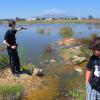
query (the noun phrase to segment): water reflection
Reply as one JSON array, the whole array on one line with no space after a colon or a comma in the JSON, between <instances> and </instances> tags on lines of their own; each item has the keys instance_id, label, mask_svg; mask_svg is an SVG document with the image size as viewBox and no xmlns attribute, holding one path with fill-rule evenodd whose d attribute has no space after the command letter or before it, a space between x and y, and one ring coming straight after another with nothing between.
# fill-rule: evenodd
<instances>
[{"instance_id":1,"label":"water reflection","mask_svg":"<svg viewBox=\"0 0 100 100\"><path fill-rule=\"evenodd\" d=\"M77 38L83 38L87 37L92 34L96 33L96 34L100 35L99 32L100 34L100 28L99 30L100 25L86 24L21 24L23 25L18 24L17 27L20 26L24 26L28 28L29 29L19 32L18 33L16 37L17 37L17 41L19 45L19 48L24 48L25 52L25 57L24 62L31 62L36 63L41 62L45 54L44 55L45 48L44 48L45 46L50 44L61 39L62 39L62 37L59 33L60 29L63 27L71 27L73 31L74 35L73 33L72 37ZM1 45L4 37L4 35L5 33L8 28L9 27L5 24L1 24L3 25L0 25L0 43Z\"/></svg>"}]
</instances>

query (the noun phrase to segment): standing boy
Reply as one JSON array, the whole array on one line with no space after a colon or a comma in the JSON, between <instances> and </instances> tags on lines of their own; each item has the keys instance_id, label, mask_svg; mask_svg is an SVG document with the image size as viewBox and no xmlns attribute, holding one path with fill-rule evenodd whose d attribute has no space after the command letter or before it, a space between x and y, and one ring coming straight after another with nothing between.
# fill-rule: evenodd
<instances>
[{"instance_id":1,"label":"standing boy","mask_svg":"<svg viewBox=\"0 0 100 100\"><path fill-rule=\"evenodd\" d=\"M18 46L16 42L16 35L17 31L19 31L26 28L20 27L22 28L15 29L16 22L13 20L9 20L8 24L9 26L9 28L6 33L4 37L4 41L3 42L7 47L7 51L9 56L10 62L10 67L13 75L19 77L19 73L21 72L20 69L20 63L19 56L17 50L17 46Z\"/></svg>"},{"instance_id":2,"label":"standing boy","mask_svg":"<svg viewBox=\"0 0 100 100\"><path fill-rule=\"evenodd\" d=\"M89 61L86 67L87 67L86 74L86 100L100 100L100 37L97 37L93 39L90 41L90 48L93 52L93 55L91 56Z\"/></svg>"}]
</instances>

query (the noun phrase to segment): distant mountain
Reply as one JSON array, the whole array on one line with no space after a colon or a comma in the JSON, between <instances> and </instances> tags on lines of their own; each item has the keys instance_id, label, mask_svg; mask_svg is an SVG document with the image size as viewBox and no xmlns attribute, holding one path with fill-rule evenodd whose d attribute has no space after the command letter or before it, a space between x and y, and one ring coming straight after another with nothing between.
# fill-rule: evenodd
<instances>
[{"instance_id":1,"label":"distant mountain","mask_svg":"<svg viewBox=\"0 0 100 100\"><path fill-rule=\"evenodd\" d=\"M64 14L45 14L47 15L43 15L38 18L68 18L70 17Z\"/></svg>"}]
</instances>

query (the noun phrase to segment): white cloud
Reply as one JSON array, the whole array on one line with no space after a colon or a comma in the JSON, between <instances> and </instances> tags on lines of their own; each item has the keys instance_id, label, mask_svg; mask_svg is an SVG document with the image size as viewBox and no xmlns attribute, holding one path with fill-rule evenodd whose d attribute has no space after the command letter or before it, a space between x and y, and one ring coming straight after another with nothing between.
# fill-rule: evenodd
<instances>
[{"instance_id":1,"label":"white cloud","mask_svg":"<svg viewBox=\"0 0 100 100\"><path fill-rule=\"evenodd\" d=\"M63 14L64 12L60 10L56 9L50 9L45 11L43 11L45 12L41 14Z\"/></svg>"}]
</instances>

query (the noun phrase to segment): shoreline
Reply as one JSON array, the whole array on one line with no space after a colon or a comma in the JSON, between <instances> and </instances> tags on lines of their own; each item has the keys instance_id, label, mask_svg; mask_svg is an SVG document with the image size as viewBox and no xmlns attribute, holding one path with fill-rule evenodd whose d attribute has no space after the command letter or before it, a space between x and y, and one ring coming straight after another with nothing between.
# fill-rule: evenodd
<instances>
[{"instance_id":1,"label":"shoreline","mask_svg":"<svg viewBox=\"0 0 100 100\"><path fill-rule=\"evenodd\" d=\"M55 20L47 21L43 20L35 21L16 21L18 25L19 24L100 24L100 20L98 19L93 19L91 20ZM1 21L0 24L7 24L9 22L7 21Z\"/></svg>"},{"instance_id":2,"label":"shoreline","mask_svg":"<svg viewBox=\"0 0 100 100\"><path fill-rule=\"evenodd\" d=\"M65 97L66 92L71 90L73 92L75 90L76 90L80 93L80 98L83 98L85 94L83 90L83 88L79 87L81 88L77 90L77 82L77 78L82 80L83 82L84 80L80 78L84 75L83 71L83 67L81 67L85 65L82 63L76 66L76 64L69 62L68 64L69 58L68 61L66 58L65 63L66 61L68 62L65 64L61 63L60 65L56 64L56 61L50 62L50 64L45 65L46 75L44 77L30 76L29 76L25 74L21 75L21 77L16 79L17 78L10 77L12 76L11 73L10 69L9 69L4 72L4 76L3 77L5 78L1 78L1 84L3 83L7 83L11 84L12 82L14 83L18 83L16 84L20 83L23 87L24 91L23 92L22 99L27 98L27 100L30 100L36 98L36 100L40 100L37 98L47 98L45 99L49 100L50 97L55 98L61 97L60 98L64 97L65 99L66 100L68 97L73 98L75 98L70 96L72 95L66 96ZM72 45L72 44L77 42L80 41L72 38L64 38L66 39L62 39L58 41L59 46L65 45L68 46ZM69 78L65 80L65 79L68 75L72 78L73 76L74 78L75 79L71 80L75 82L75 84L73 84L73 87L70 83L72 82L69 79ZM75 49L75 51L76 49L75 54L78 49L79 51L79 48L72 48L72 50L71 48L73 55L74 53L73 49ZM66 57L68 58L68 57L67 52L64 52L64 55L67 55ZM79 75L75 76L74 72L75 73L80 73ZM66 82L63 84L65 84L62 88L63 83L61 82L63 81ZM70 72L73 72L73 75L70 76ZM62 96L61 92L65 92L64 93ZM63 77L61 76L66 77L63 79L61 78ZM79 91L83 91L82 93ZM62 81L61 80L58 79L61 79L63 80ZM65 90L63 89L64 86ZM67 50L65 47L64 50L66 49ZM62 47L61 49L63 49ZM69 48L68 50L70 50ZM5 79L6 77L6 81ZM45 84L46 82L46 86ZM60 89L61 87L61 91ZM49 93L48 91L49 89ZM68 81L70 82L67 82ZM55 85L52 85L53 84Z\"/></svg>"}]
</instances>

